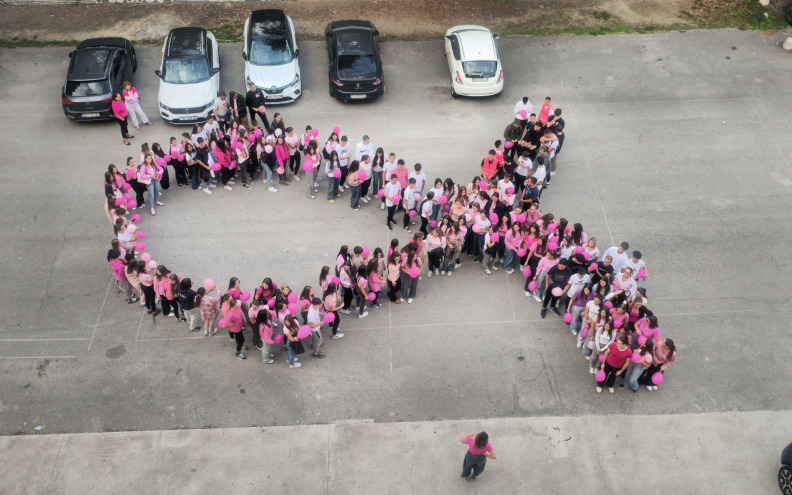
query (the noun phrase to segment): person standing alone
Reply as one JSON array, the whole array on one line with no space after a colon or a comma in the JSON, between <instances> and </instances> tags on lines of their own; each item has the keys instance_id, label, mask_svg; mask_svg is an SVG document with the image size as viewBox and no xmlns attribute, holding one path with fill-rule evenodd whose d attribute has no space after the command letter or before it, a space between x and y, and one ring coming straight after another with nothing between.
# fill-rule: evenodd
<instances>
[{"instance_id":1,"label":"person standing alone","mask_svg":"<svg viewBox=\"0 0 792 495\"><path fill-rule=\"evenodd\" d=\"M262 125L266 128L269 122L266 115L264 102L266 101L262 90L258 89L254 83L250 83L249 88L250 88L245 97L245 103L250 113L250 122L252 125L256 125L256 114L262 119Z\"/></svg>"},{"instance_id":2,"label":"person standing alone","mask_svg":"<svg viewBox=\"0 0 792 495\"><path fill-rule=\"evenodd\" d=\"M473 432L461 438L460 442L468 445L468 451L465 456L463 464L463 469L461 477L473 481L482 473L485 467L487 458L495 460L496 456L491 445L488 442L488 434L483 431L477 434Z\"/></svg>"}]
</instances>

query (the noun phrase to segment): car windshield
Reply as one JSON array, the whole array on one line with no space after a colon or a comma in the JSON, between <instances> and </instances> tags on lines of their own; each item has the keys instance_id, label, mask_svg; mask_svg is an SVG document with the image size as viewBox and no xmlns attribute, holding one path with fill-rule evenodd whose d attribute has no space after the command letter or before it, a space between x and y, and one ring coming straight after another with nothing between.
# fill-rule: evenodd
<instances>
[{"instance_id":1,"label":"car windshield","mask_svg":"<svg viewBox=\"0 0 792 495\"><path fill-rule=\"evenodd\" d=\"M66 96L78 97L85 97L105 95L111 93L111 88L108 80L101 80L99 81L67 81L65 91Z\"/></svg>"},{"instance_id":2,"label":"car windshield","mask_svg":"<svg viewBox=\"0 0 792 495\"><path fill-rule=\"evenodd\" d=\"M293 52L288 40L283 37L262 36L255 38L251 41L250 63L257 65L281 65L292 61L293 57Z\"/></svg>"},{"instance_id":3,"label":"car windshield","mask_svg":"<svg viewBox=\"0 0 792 495\"><path fill-rule=\"evenodd\" d=\"M496 61L470 61L466 62L463 62L463 69L466 77L470 77L487 78L496 76L497 63Z\"/></svg>"},{"instance_id":4,"label":"car windshield","mask_svg":"<svg viewBox=\"0 0 792 495\"><path fill-rule=\"evenodd\" d=\"M166 60L163 75L163 81L176 84L187 84L203 82L211 78L207 62L204 58L194 57L196 58L182 58Z\"/></svg>"},{"instance_id":5,"label":"car windshield","mask_svg":"<svg viewBox=\"0 0 792 495\"><path fill-rule=\"evenodd\" d=\"M338 58L338 74L340 79L370 79L377 76L377 68L374 54L368 55L340 55Z\"/></svg>"}]
</instances>

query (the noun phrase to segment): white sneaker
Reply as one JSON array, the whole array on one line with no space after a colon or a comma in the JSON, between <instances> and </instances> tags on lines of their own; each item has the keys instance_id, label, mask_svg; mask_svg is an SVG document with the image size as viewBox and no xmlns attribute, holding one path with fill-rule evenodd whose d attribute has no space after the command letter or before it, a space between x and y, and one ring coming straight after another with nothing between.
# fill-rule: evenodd
<instances>
[{"instance_id":1,"label":"white sneaker","mask_svg":"<svg viewBox=\"0 0 792 495\"><path fill-rule=\"evenodd\" d=\"M658 389L658 387L653 385L652 388L653 391L657 391Z\"/></svg>"},{"instance_id":2,"label":"white sneaker","mask_svg":"<svg viewBox=\"0 0 792 495\"><path fill-rule=\"evenodd\" d=\"M428 277L432 277L433 273L434 272L430 271L428 273Z\"/></svg>"},{"instance_id":3,"label":"white sneaker","mask_svg":"<svg viewBox=\"0 0 792 495\"><path fill-rule=\"evenodd\" d=\"M340 339L344 337L344 334L342 333L338 333L335 335L333 335L332 339Z\"/></svg>"},{"instance_id":4,"label":"white sneaker","mask_svg":"<svg viewBox=\"0 0 792 495\"><path fill-rule=\"evenodd\" d=\"M150 211L151 211L151 215L156 215L156 212L154 208L152 207Z\"/></svg>"},{"instance_id":5,"label":"white sneaker","mask_svg":"<svg viewBox=\"0 0 792 495\"><path fill-rule=\"evenodd\" d=\"M615 391L613 387L609 387L609 392L613 394L614 392L615 394Z\"/></svg>"},{"instance_id":6,"label":"white sneaker","mask_svg":"<svg viewBox=\"0 0 792 495\"><path fill-rule=\"evenodd\" d=\"M278 192L278 191L275 187L271 186L269 188L268 186L268 191L271 192Z\"/></svg>"},{"instance_id":7,"label":"white sneaker","mask_svg":"<svg viewBox=\"0 0 792 495\"><path fill-rule=\"evenodd\" d=\"M542 302L542 299L538 296L540 295L534 294L533 296L534 300L538 302Z\"/></svg>"},{"instance_id":8,"label":"white sneaker","mask_svg":"<svg viewBox=\"0 0 792 495\"><path fill-rule=\"evenodd\" d=\"M320 187L319 182L314 182L314 187L316 188Z\"/></svg>"},{"instance_id":9,"label":"white sneaker","mask_svg":"<svg viewBox=\"0 0 792 495\"><path fill-rule=\"evenodd\" d=\"M556 174L556 172L552 172L551 170L551 176L555 176Z\"/></svg>"},{"instance_id":10,"label":"white sneaker","mask_svg":"<svg viewBox=\"0 0 792 495\"><path fill-rule=\"evenodd\" d=\"M526 298L530 300L530 299L532 295L533 294L529 291L525 291L525 294Z\"/></svg>"},{"instance_id":11,"label":"white sneaker","mask_svg":"<svg viewBox=\"0 0 792 495\"><path fill-rule=\"evenodd\" d=\"M345 189L346 188L342 185L340 185L338 190L340 191L338 192L343 192Z\"/></svg>"},{"instance_id":12,"label":"white sneaker","mask_svg":"<svg viewBox=\"0 0 792 495\"><path fill-rule=\"evenodd\" d=\"M299 182L302 180L298 177L300 176L294 175L293 177L295 181Z\"/></svg>"},{"instance_id":13,"label":"white sneaker","mask_svg":"<svg viewBox=\"0 0 792 495\"><path fill-rule=\"evenodd\" d=\"M165 204L158 200L158 201L155 202L156 205L160 206L164 206Z\"/></svg>"},{"instance_id":14,"label":"white sneaker","mask_svg":"<svg viewBox=\"0 0 792 495\"><path fill-rule=\"evenodd\" d=\"M498 267L497 266L493 266L492 268L494 271L498 271Z\"/></svg>"},{"instance_id":15,"label":"white sneaker","mask_svg":"<svg viewBox=\"0 0 792 495\"><path fill-rule=\"evenodd\" d=\"M297 368L301 367L301 363L298 362L297 363L295 359L295 363L290 365L290 368Z\"/></svg>"},{"instance_id":16,"label":"white sneaker","mask_svg":"<svg viewBox=\"0 0 792 495\"><path fill-rule=\"evenodd\" d=\"M600 387L596 387L596 389L597 393L601 393L602 392L602 388Z\"/></svg>"},{"instance_id":17,"label":"white sneaker","mask_svg":"<svg viewBox=\"0 0 792 495\"><path fill-rule=\"evenodd\" d=\"M404 298L400 298L400 301L403 302L406 300Z\"/></svg>"},{"instance_id":18,"label":"white sneaker","mask_svg":"<svg viewBox=\"0 0 792 495\"><path fill-rule=\"evenodd\" d=\"M370 195L366 195L366 199L369 200L373 199L372 198L372 196Z\"/></svg>"},{"instance_id":19,"label":"white sneaker","mask_svg":"<svg viewBox=\"0 0 792 495\"><path fill-rule=\"evenodd\" d=\"M582 342L577 342L577 343L576 347L578 348L582 348L582 344L583 346Z\"/></svg>"},{"instance_id":20,"label":"white sneaker","mask_svg":"<svg viewBox=\"0 0 792 495\"><path fill-rule=\"evenodd\" d=\"M347 315L351 314L351 311L348 309L341 309L338 311L344 314L348 314Z\"/></svg>"},{"instance_id":21,"label":"white sneaker","mask_svg":"<svg viewBox=\"0 0 792 495\"><path fill-rule=\"evenodd\" d=\"M357 317L360 319L367 317L369 313L367 311L363 311L365 312L361 314Z\"/></svg>"},{"instance_id":22,"label":"white sneaker","mask_svg":"<svg viewBox=\"0 0 792 495\"><path fill-rule=\"evenodd\" d=\"M594 374L594 370L591 368L589 368L589 372L590 374Z\"/></svg>"},{"instance_id":23,"label":"white sneaker","mask_svg":"<svg viewBox=\"0 0 792 495\"><path fill-rule=\"evenodd\" d=\"M584 356L584 358L588 361L590 361L591 360L591 356ZM590 370L592 374L594 373L593 370Z\"/></svg>"},{"instance_id":24,"label":"white sneaker","mask_svg":"<svg viewBox=\"0 0 792 495\"><path fill-rule=\"evenodd\" d=\"M233 188L227 185L225 185L224 188L225 189L230 191L234 189Z\"/></svg>"},{"instance_id":25,"label":"white sneaker","mask_svg":"<svg viewBox=\"0 0 792 495\"><path fill-rule=\"evenodd\" d=\"M488 275L492 273L490 270L491 269L485 268L485 270L484 270L487 275L488 273Z\"/></svg>"},{"instance_id":26,"label":"white sneaker","mask_svg":"<svg viewBox=\"0 0 792 495\"><path fill-rule=\"evenodd\" d=\"M652 391L652 386L647 385L647 387L646 385L647 390Z\"/></svg>"},{"instance_id":27,"label":"white sneaker","mask_svg":"<svg viewBox=\"0 0 792 495\"><path fill-rule=\"evenodd\" d=\"M439 274L439 269L437 268L435 268L434 274L437 275Z\"/></svg>"},{"instance_id":28,"label":"white sneaker","mask_svg":"<svg viewBox=\"0 0 792 495\"><path fill-rule=\"evenodd\" d=\"M234 185L236 182L235 180L231 179L229 179L228 182L228 184L230 184Z\"/></svg>"},{"instance_id":29,"label":"white sneaker","mask_svg":"<svg viewBox=\"0 0 792 495\"><path fill-rule=\"evenodd\" d=\"M385 208L385 203L381 203L381 208L379 209L384 210Z\"/></svg>"},{"instance_id":30,"label":"white sneaker","mask_svg":"<svg viewBox=\"0 0 792 495\"><path fill-rule=\"evenodd\" d=\"M413 302L413 298L409 298L407 302L408 302L408 304L412 303Z\"/></svg>"},{"instance_id":31,"label":"white sneaker","mask_svg":"<svg viewBox=\"0 0 792 495\"><path fill-rule=\"evenodd\" d=\"M205 194L210 194L211 196L212 192L210 189L206 188L202 188L203 192L207 193Z\"/></svg>"},{"instance_id":32,"label":"white sneaker","mask_svg":"<svg viewBox=\"0 0 792 495\"><path fill-rule=\"evenodd\" d=\"M217 186L217 184L215 183L210 183L209 186L211 188L216 188Z\"/></svg>"}]
</instances>

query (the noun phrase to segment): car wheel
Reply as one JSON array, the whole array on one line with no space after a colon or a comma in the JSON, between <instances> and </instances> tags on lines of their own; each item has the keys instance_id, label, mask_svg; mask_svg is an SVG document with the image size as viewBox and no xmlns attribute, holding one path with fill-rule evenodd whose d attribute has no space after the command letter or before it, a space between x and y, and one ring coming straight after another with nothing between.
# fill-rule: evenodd
<instances>
[{"instance_id":1,"label":"car wheel","mask_svg":"<svg viewBox=\"0 0 792 495\"><path fill-rule=\"evenodd\" d=\"M451 96L456 99L458 96L458 95L455 91L453 86L452 84L451 91Z\"/></svg>"},{"instance_id":2,"label":"car wheel","mask_svg":"<svg viewBox=\"0 0 792 495\"><path fill-rule=\"evenodd\" d=\"M785 495L792 495L792 468L788 465L782 465L778 473L778 481L781 492Z\"/></svg>"},{"instance_id":3,"label":"car wheel","mask_svg":"<svg viewBox=\"0 0 792 495\"><path fill-rule=\"evenodd\" d=\"M137 68L136 54L133 48L132 57L132 64L133 72L135 72Z\"/></svg>"}]
</instances>

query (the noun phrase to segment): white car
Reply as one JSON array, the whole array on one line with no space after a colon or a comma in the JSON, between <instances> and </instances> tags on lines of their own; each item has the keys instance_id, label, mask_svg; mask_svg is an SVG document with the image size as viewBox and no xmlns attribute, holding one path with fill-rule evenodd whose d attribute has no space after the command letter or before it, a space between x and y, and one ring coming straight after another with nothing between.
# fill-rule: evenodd
<instances>
[{"instance_id":1,"label":"white car","mask_svg":"<svg viewBox=\"0 0 792 495\"><path fill-rule=\"evenodd\" d=\"M218 45L214 35L205 29L193 27L185 27L172 30L166 39L163 48L163 56L160 69L155 71L160 80L158 99L160 114L163 119L173 124L189 124L205 121L212 110L213 104L219 92L220 68Z\"/></svg>"},{"instance_id":2,"label":"white car","mask_svg":"<svg viewBox=\"0 0 792 495\"><path fill-rule=\"evenodd\" d=\"M445 54L452 79L451 96L484 96L499 95L503 88L503 72L496 43L497 36L493 35L491 31L481 26L469 25L460 25L447 30L445 37Z\"/></svg>"},{"instance_id":3,"label":"white car","mask_svg":"<svg viewBox=\"0 0 792 495\"><path fill-rule=\"evenodd\" d=\"M246 87L253 83L262 90L266 101L271 104L288 103L296 101L301 94L301 83L299 63L299 55L293 22L282 10L276 9L255 10L246 21L244 29L243 59L245 60L245 73Z\"/></svg>"}]
</instances>

